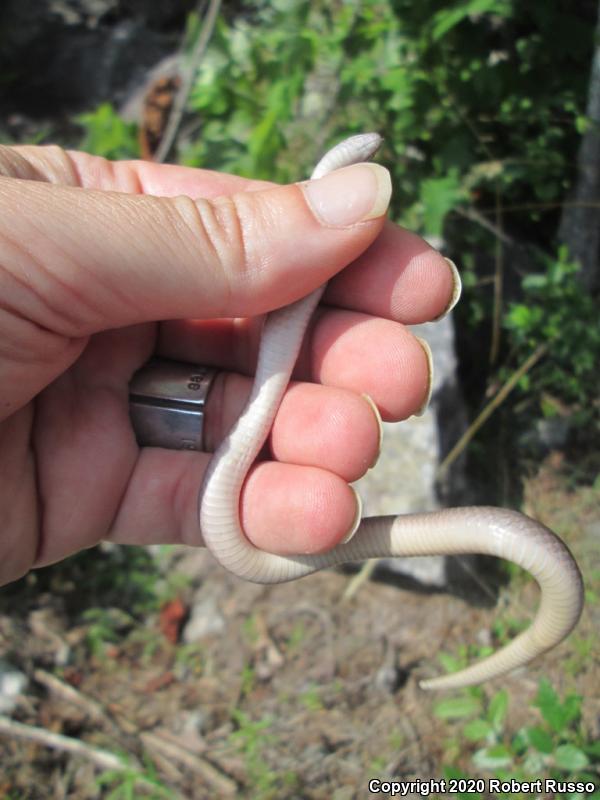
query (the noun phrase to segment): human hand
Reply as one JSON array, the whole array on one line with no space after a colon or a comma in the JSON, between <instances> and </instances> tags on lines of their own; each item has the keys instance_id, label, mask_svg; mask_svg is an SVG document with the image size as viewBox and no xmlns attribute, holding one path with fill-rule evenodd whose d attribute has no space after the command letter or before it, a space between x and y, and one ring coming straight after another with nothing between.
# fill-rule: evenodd
<instances>
[{"instance_id":1,"label":"human hand","mask_svg":"<svg viewBox=\"0 0 600 800\"><path fill-rule=\"evenodd\" d=\"M434 319L449 306L454 278L446 261L416 236L383 220L384 196L374 218L366 219L375 202L372 190L386 186L378 167L352 166L327 178L329 205L339 216L324 225L307 204L306 184L281 187L207 171L139 162L109 163L102 159L52 148L0 148L0 399L0 583L16 579L32 567L48 564L105 539L129 544L173 543L200 544L196 500L209 454L137 447L128 415L128 383L133 373L153 354L219 368L206 408L205 444L212 452L240 413L250 389L260 330L260 314L303 296L333 276L307 336L294 376L274 423L270 444L272 459L255 465L243 488L241 508L243 528L256 547L278 553L316 552L330 548L347 534L356 514L356 498L346 482L358 479L377 458L380 422L363 393L369 394L385 420L401 420L418 410L428 396L430 376L426 352L404 325ZM364 221L350 222L349 208Z\"/></svg>"}]
</instances>

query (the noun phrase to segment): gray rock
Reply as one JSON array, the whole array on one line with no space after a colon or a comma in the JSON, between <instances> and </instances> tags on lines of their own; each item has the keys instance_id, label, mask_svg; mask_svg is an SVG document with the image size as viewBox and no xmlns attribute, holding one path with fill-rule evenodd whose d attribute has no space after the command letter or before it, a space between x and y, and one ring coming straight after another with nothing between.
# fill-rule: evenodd
<instances>
[{"instance_id":1,"label":"gray rock","mask_svg":"<svg viewBox=\"0 0 600 800\"><path fill-rule=\"evenodd\" d=\"M451 480L444 485L444 503L440 502L436 473L440 461L466 425L466 414L456 378L456 360L452 316L436 323L414 326L413 332L428 342L433 353L434 369L432 398L428 408L421 417L413 417L401 423L384 423L383 449L380 458L374 469L355 484L364 504L364 516L420 512L434 510L461 494L460 488L464 482L459 461L453 468ZM454 571L446 557L383 559L378 567L385 572L405 576L425 586L439 588L447 586L448 578Z\"/></svg>"},{"instance_id":2,"label":"gray rock","mask_svg":"<svg viewBox=\"0 0 600 800\"><path fill-rule=\"evenodd\" d=\"M183 737L188 745L202 742L202 735L210 721L209 713L205 710L199 709L190 711L188 710L181 711L178 717L178 733Z\"/></svg>"},{"instance_id":3,"label":"gray rock","mask_svg":"<svg viewBox=\"0 0 600 800\"><path fill-rule=\"evenodd\" d=\"M4 0L0 5L0 27L3 45L0 51L0 70L10 77L5 86L4 102L10 112L55 116L60 112L89 109L104 101L120 104L133 88L141 83L151 67L178 48L181 30L186 13L192 6L191 0L176 0L166 3L155 0L135 0L126 4L110 0Z\"/></svg>"},{"instance_id":4,"label":"gray rock","mask_svg":"<svg viewBox=\"0 0 600 800\"><path fill-rule=\"evenodd\" d=\"M16 707L19 698L28 683L28 677L5 660L0 660L0 713L10 715Z\"/></svg>"},{"instance_id":5,"label":"gray rock","mask_svg":"<svg viewBox=\"0 0 600 800\"><path fill-rule=\"evenodd\" d=\"M201 599L192 609L189 620L183 629L182 636L184 642L188 644L197 642L208 636L221 633L225 627L225 620L219 609L214 597L209 596Z\"/></svg>"}]
</instances>

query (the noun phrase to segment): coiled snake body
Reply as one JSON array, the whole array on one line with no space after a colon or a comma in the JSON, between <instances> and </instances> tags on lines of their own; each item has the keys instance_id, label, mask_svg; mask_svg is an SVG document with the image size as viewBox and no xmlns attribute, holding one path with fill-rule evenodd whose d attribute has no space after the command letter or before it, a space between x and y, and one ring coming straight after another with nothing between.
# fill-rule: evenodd
<instances>
[{"instance_id":1,"label":"coiled snake body","mask_svg":"<svg viewBox=\"0 0 600 800\"><path fill-rule=\"evenodd\" d=\"M577 564L561 540L541 524L517 512L491 507L454 508L430 513L366 518L350 541L319 555L282 556L258 550L245 537L239 518L239 502L242 486L249 469L265 441L290 378L308 322L324 290L324 285L299 301L270 313L265 321L252 393L241 416L214 455L209 465L200 497L200 525L205 544L219 562L237 576L260 583L277 583L293 580L333 565L372 558L434 555L487 554L510 560L532 573L541 588L540 606L531 626L498 652L457 673L420 682L427 689L450 689L476 684L522 666L559 643L576 625L583 606L583 585ZM377 134L362 134L341 142L322 158L311 177L318 178L337 168L369 159L377 150L381 140Z\"/></svg>"}]
</instances>

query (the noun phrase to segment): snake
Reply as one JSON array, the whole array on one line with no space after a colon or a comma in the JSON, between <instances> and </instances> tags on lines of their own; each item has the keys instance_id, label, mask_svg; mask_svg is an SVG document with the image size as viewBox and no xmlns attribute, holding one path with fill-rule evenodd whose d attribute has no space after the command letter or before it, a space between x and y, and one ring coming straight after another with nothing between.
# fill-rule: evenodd
<instances>
[{"instance_id":1,"label":"snake","mask_svg":"<svg viewBox=\"0 0 600 800\"><path fill-rule=\"evenodd\" d=\"M377 558L480 554L510 560L531 574L540 587L540 602L531 625L499 650L459 671L420 681L422 690L450 690L482 683L524 666L562 641L576 625L583 609L583 583L579 567L564 542L544 525L517 511L486 506L451 508L428 512L363 518L353 538L321 554L280 555L257 549L246 537L240 519L240 496L247 473L266 442L277 411L290 379L309 322L325 288L325 284L301 299L267 314L263 325L253 386L246 406L210 459L200 492L199 522L204 544L221 565L239 578L262 584L281 584L339 564ZM378 133L362 133L343 140L325 154L314 169L310 179L317 179L338 168L372 159L382 140Z\"/></svg>"}]
</instances>

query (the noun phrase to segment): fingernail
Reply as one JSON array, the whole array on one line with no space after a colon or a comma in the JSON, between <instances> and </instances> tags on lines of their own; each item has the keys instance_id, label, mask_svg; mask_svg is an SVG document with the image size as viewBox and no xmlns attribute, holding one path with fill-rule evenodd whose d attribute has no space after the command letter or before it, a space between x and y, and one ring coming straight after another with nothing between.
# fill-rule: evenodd
<instances>
[{"instance_id":1,"label":"fingernail","mask_svg":"<svg viewBox=\"0 0 600 800\"><path fill-rule=\"evenodd\" d=\"M370 464L369 469L371 469L376 465L381 453L383 440L383 422L378 408L372 398L367 394L363 392L362 396L370 407L375 417L378 427L378 442L376 455L372 463Z\"/></svg>"},{"instance_id":2,"label":"fingernail","mask_svg":"<svg viewBox=\"0 0 600 800\"><path fill-rule=\"evenodd\" d=\"M391 195L391 181L389 171L380 165L371 163L360 163L339 169L322 178L299 184L315 217L324 225L335 227L345 227L384 215L388 207Z\"/></svg>"},{"instance_id":3,"label":"fingernail","mask_svg":"<svg viewBox=\"0 0 600 800\"><path fill-rule=\"evenodd\" d=\"M433 376L434 372L432 351L428 343L423 339L419 337L415 337L421 346L427 358L428 378L428 384L426 396L424 401L420 408L415 412L414 416L419 417L423 415L427 409L431 399L433 384Z\"/></svg>"},{"instance_id":4,"label":"fingernail","mask_svg":"<svg viewBox=\"0 0 600 800\"><path fill-rule=\"evenodd\" d=\"M444 259L448 264L452 273L453 287L451 298L449 303L445 310L437 317L432 321L439 321L448 315L457 304L461 296L462 290L462 283L459 272L454 262L445 256Z\"/></svg>"},{"instance_id":5,"label":"fingernail","mask_svg":"<svg viewBox=\"0 0 600 800\"><path fill-rule=\"evenodd\" d=\"M356 514L352 525L349 531L341 541L342 545L348 543L353 537L359 528L362 518L362 513L363 505L362 500L356 489L350 485L349 487L355 495L356 501Z\"/></svg>"}]
</instances>

